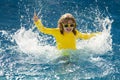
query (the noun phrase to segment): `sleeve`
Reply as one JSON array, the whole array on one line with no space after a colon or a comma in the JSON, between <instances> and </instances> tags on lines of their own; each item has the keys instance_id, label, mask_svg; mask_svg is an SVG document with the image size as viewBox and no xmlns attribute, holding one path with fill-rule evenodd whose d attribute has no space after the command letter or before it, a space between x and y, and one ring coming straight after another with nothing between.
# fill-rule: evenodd
<instances>
[{"instance_id":1,"label":"sleeve","mask_svg":"<svg viewBox=\"0 0 120 80\"><path fill-rule=\"evenodd\" d=\"M54 28L48 28L44 27L44 26L41 21L41 20L36 21L38 22L34 22L39 31L40 31L45 34L54 35L56 31L56 29Z\"/></svg>"},{"instance_id":2,"label":"sleeve","mask_svg":"<svg viewBox=\"0 0 120 80\"><path fill-rule=\"evenodd\" d=\"M77 32L77 38L83 39L86 40L91 38L101 33L102 32L90 33L82 33L78 31Z\"/></svg>"}]
</instances>

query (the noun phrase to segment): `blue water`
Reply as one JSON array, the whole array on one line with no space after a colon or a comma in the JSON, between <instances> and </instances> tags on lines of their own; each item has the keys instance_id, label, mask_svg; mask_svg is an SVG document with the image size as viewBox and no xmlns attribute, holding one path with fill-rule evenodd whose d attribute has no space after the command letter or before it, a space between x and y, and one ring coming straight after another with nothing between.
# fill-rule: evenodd
<instances>
[{"instance_id":1,"label":"blue water","mask_svg":"<svg viewBox=\"0 0 120 80\"><path fill-rule=\"evenodd\" d=\"M5 0L0 3L0 80L120 80L120 39L119 34L120 36L120 0L65 0ZM77 23L77 29L82 32L97 32L99 31L103 33L87 41L78 40L77 45L78 50L74 51L69 51L70 57L65 59L61 58L60 52L56 49L55 44L56 44L54 38L51 36L43 34L38 31L34 25L32 18L35 10L38 14L39 18L41 18L44 25L52 28L57 26L57 22L61 15L68 12L74 15L76 19Z\"/></svg>"}]
</instances>

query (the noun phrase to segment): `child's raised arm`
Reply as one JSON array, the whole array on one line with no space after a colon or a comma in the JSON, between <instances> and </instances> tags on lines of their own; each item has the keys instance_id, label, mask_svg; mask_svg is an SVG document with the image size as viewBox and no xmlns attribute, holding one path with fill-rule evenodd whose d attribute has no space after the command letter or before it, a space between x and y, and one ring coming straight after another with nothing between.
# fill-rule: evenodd
<instances>
[{"instance_id":1,"label":"child's raised arm","mask_svg":"<svg viewBox=\"0 0 120 80\"><path fill-rule=\"evenodd\" d=\"M56 34L57 29L49 28L44 27L44 26L41 21L36 14L35 12L33 18L35 24L39 31L41 31L43 33L52 35Z\"/></svg>"}]
</instances>

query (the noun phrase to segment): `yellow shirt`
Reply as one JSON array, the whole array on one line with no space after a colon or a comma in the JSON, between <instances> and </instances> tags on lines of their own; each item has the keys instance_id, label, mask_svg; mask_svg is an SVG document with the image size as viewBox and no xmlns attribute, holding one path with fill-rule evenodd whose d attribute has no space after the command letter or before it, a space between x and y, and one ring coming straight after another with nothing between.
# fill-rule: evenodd
<instances>
[{"instance_id":1,"label":"yellow shirt","mask_svg":"<svg viewBox=\"0 0 120 80\"><path fill-rule=\"evenodd\" d=\"M68 32L64 32L64 34L62 34L60 33L60 29L58 28L48 28L44 27L40 20L39 19L36 23L35 21L35 24L39 30L43 33L51 35L55 37L58 50L59 49L71 49L75 50L76 48L76 39L80 38L81 39L85 39L85 40L90 38L96 35L96 33L90 33L92 34L86 33L82 33L76 30L76 32L77 32L75 36L73 33L74 32L66 33Z\"/></svg>"}]
</instances>

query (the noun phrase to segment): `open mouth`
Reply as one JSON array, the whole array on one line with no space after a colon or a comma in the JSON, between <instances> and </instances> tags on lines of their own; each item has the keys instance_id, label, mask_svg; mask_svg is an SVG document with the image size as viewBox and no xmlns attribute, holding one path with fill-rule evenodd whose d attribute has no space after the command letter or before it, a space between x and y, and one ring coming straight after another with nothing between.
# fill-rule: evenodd
<instances>
[{"instance_id":1,"label":"open mouth","mask_svg":"<svg viewBox=\"0 0 120 80\"><path fill-rule=\"evenodd\" d=\"M66 29L68 32L72 30L69 28Z\"/></svg>"}]
</instances>

